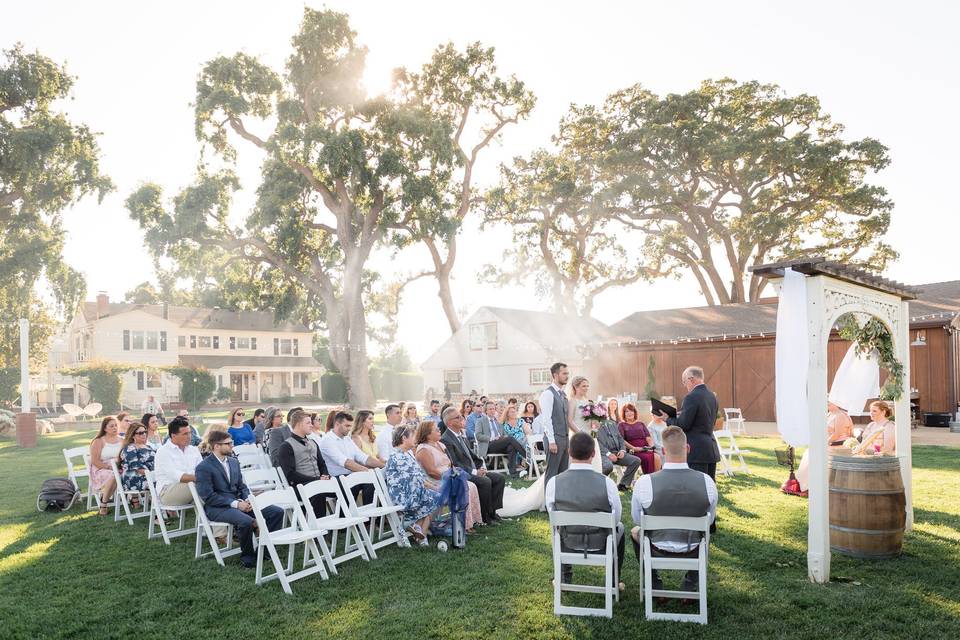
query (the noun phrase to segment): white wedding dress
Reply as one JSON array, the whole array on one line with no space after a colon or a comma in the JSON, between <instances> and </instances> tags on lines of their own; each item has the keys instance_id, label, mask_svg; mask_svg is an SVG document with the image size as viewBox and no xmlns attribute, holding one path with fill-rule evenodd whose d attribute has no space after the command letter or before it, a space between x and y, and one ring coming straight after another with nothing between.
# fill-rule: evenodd
<instances>
[{"instance_id":1,"label":"white wedding dress","mask_svg":"<svg viewBox=\"0 0 960 640\"><path fill-rule=\"evenodd\" d=\"M514 489L508 486L504 488L503 505L496 513L501 517L517 517L529 512L544 509L545 499L544 495L545 483L545 476L541 475L533 485L523 489ZM584 400L577 403L577 409L574 413L573 421L576 428L586 433L590 434L590 423L581 417L579 409L588 401ZM595 454L591 463L595 471L602 474L602 463L598 444L594 440Z\"/></svg>"}]
</instances>

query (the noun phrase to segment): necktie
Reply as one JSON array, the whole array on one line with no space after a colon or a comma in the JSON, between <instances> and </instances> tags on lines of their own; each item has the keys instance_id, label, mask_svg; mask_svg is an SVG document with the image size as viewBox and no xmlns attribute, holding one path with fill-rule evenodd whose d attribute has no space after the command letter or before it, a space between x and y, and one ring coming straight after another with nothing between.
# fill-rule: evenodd
<instances>
[{"instance_id":1,"label":"necktie","mask_svg":"<svg viewBox=\"0 0 960 640\"><path fill-rule=\"evenodd\" d=\"M490 419L491 429L491 436L494 440L500 438L498 426L495 419Z\"/></svg>"}]
</instances>

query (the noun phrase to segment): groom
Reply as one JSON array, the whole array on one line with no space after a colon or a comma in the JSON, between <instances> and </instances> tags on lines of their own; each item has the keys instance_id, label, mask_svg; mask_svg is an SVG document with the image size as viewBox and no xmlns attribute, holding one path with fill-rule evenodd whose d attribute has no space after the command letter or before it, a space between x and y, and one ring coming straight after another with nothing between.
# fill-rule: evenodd
<instances>
[{"instance_id":1,"label":"groom","mask_svg":"<svg viewBox=\"0 0 960 640\"><path fill-rule=\"evenodd\" d=\"M540 395L541 419L544 425L544 444L546 451L547 466L545 474L545 483L549 483L551 478L567 470L569 465L568 446L568 400L563 388L569 379L569 371L566 363L558 362L550 367L553 383Z\"/></svg>"}]
</instances>

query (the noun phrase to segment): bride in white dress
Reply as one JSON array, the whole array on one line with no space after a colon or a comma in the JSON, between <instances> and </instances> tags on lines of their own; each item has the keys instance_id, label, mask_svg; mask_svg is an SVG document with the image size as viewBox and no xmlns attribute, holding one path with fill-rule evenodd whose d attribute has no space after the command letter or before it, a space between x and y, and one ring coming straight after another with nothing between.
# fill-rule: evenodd
<instances>
[{"instance_id":1,"label":"bride in white dress","mask_svg":"<svg viewBox=\"0 0 960 640\"><path fill-rule=\"evenodd\" d=\"M531 511L544 509L545 476L541 474L535 483L524 489L517 489L507 486L504 491L502 508L497 510L497 514L502 517L516 517ZM588 401L589 381L580 375L573 379L572 394L569 405L568 428L570 435L580 430L590 435L591 428L590 421L583 419L581 409ZM543 430L553 426L541 424L539 418L534 420L534 425L527 437L528 447L534 447L536 441L543 442ZM602 474L602 464L599 448L595 440L595 454L592 460L592 465L595 471ZM536 464L531 460L531 464Z\"/></svg>"}]
</instances>

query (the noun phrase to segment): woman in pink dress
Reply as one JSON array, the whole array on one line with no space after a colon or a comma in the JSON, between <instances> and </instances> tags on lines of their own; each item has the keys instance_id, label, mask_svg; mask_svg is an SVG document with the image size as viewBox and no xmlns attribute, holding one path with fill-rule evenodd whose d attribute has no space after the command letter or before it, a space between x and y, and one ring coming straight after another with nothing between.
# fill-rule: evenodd
<instances>
[{"instance_id":1,"label":"woman in pink dress","mask_svg":"<svg viewBox=\"0 0 960 640\"><path fill-rule=\"evenodd\" d=\"M631 403L626 403L621 410L622 419L618 426L619 430L625 441L627 448L627 452L640 458L643 473L652 473L660 469L659 457L655 455L653 437L643 422L639 421L639 415L635 406ZM650 449L644 452L642 448Z\"/></svg>"},{"instance_id":2,"label":"woman in pink dress","mask_svg":"<svg viewBox=\"0 0 960 640\"><path fill-rule=\"evenodd\" d=\"M421 421L416 433L416 459L429 477L436 480L440 479L443 473L449 470L451 463L444 446L440 441L441 434L436 424L431 421ZM474 523L482 523L482 515L477 487L471 482L466 482L469 492L469 505L465 515L465 525L467 533L474 533Z\"/></svg>"},{"instance_id":3,"label":"woman in pink dress","mask_svg":"<svg viewBox=\"0 0 960 640\"><path fill-rule=\"evenodd\" d=\"M90 490L97 492L100 504L99 515L106 515L108 511L107 505L113 498L116 487L115 477L112 470L111 461L118 458L122 441L118 433L119 427L117 419L112 416L108 416L103 419L98 433L90 445L90 463L89 474Z\"/></svg>"}]
</instances>

